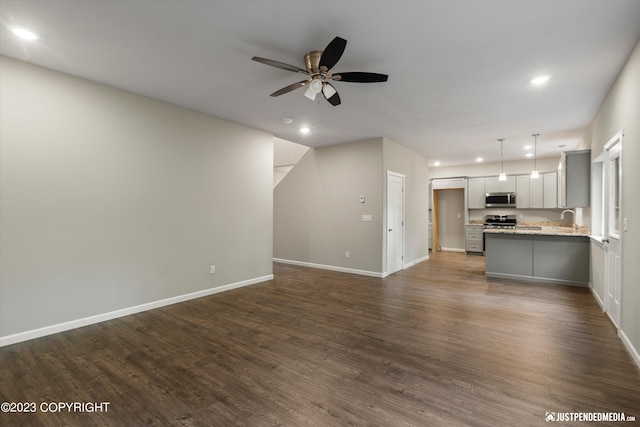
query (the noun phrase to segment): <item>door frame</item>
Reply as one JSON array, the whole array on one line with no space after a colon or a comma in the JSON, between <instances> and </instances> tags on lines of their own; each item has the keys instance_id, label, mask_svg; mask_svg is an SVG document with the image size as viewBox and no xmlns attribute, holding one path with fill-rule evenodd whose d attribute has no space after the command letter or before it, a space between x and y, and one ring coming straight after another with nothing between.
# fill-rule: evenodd
<instances>
[{"instance_id":1,"label":"door frame","mask_svg":"<svg viewBox=\"0 0 640 427\"><path fill-rule=\"evenodd\" d=\"M385 213L386 220L385 221L384 235L385 239L385 257L386 261L385 270L386 275L392 274L397 271L404 270L405 239L405 191L404 192L406 179L404 174L402 174L388 170L386 178ZM401 242L400 246L401 254L401 265L399 269L390 268L391 264L389 257L390 242L389 235L390 221L388 213L389 207L389 183L390 177L395 177L401 179L401 199L402 197L401 206L401 231L400 236Z\"/></svg>"},{"instance_id":2,"label":"door frame","mask_svg":"<svg viewBox=\"0 0 640 427\"><path fill-rule=\"evenodd\" d=\"M622 150L623 134L622 129L612 137L604 146L605 157L604 172L604 182L603 189L605 193L604 208L604 222L603 239L605 254L604 295L604 310L616 328L620 327L622 300L622 288L621 284L622 274L622 202ZM612 195L613 190L618 192L617 232L612 233L612 218L611 213L613 200ZM612 179L610 162L612 158L618 158L618 167L617 186L613 186L614 180ZM610 156L613 149L614 157Z\"/></svg>"}]
</instances>

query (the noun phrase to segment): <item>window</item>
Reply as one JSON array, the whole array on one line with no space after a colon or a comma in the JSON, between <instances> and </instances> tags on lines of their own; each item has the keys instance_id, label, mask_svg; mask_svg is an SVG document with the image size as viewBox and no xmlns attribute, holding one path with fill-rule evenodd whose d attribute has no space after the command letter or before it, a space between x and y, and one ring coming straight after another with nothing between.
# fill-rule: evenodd
<instances>
[{"instance_id":1,"label":"window","mask_svg":"<svg viewBox=\"0 0 640 427\"><path fill-rule=\"evenodd\" d=\"M604 236L604 224L605 214L604 209L605 205L604 200L605 195L604 188L604 153L593 161L591 171L592 173L591 178L591 231L591 235L596 236Z\"/></svg>"}]
</instances>

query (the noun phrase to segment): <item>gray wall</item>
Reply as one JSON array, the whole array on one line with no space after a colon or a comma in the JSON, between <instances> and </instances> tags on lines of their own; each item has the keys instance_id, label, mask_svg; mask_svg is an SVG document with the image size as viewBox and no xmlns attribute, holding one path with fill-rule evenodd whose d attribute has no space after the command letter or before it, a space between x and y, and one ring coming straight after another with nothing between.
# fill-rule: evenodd
<instances>
[{"instance_id":1,"label":"gray wall","mask_svg":"<svg viewBox=\"0 0 640 427\"><path fill-rule=\"evenodd\" d=\"M603 152L605 144L620 130L624 130L622 150L622 217L628 219L629 228L622 236L622 285L621 330L635 348L637 358L640 347L640 264L637 259L640 252L640 193L637 186L640 181L640 113L640 42L635 48L592 122L585 139L585 146L592 149L593 160ZM604 301L604 289L600 286L594 289Z\"/></svg>"},{"instance_id":2,"label":"gray wall","mask_svg":"<svg viewBox=\"0 0 640 427\"><path fill-rule=\"evenodd\" d=\"M381 272L383 219L382 212L382 138L313 149L309 151L274 189L274 258L374 272ZM362 214L372 214L372 222L362 222ZM359 202L360 194L365 196L365 204ZM345 251L350 251L350 258L345 257Z\"/></svg>"},{"instance_id":3,"label":"gray wall","mask_svg":"<svg viewBox=\"0 0 640 427\"><path fill-rule=\"evenodd\" d=\"M272 199L273 139L271 134L7 58L0 58L1 135L0 271L0 337L269 275L272 271ZM217 266L217 273L210 276L209 265Z\"/></svg>"}]
</instances>

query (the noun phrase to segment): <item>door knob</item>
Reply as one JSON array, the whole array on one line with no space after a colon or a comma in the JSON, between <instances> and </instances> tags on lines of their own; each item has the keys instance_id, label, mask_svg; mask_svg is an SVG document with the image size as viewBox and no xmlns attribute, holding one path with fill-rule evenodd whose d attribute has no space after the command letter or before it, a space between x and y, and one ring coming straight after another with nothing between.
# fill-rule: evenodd
<instances>
[{"instance_id":1,"label":"door knob","mask_svg":"<svg viewBox=\"0 0 640 427\"><path fill-rule=\"evenodd\" d=\"M389 232L393 231L391 230L393 229L388 229Z\"/></svg>"},{"instance_id":2,"label":"door knob","mask_svg":"<svg viewBox=\"0 0 640 427\"><path fill-rule=\"evenodd\" d=\"M608 244L609 242L609 240L608 239L604 239L603 238L602 243L604 243Z\"/></svg>"}]
</instances>

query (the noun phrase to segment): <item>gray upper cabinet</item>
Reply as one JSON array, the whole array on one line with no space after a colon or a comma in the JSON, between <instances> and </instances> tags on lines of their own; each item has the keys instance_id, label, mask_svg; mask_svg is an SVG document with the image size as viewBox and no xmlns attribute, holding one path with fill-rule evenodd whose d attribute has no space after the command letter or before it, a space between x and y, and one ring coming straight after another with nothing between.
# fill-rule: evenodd
<instances>
[{"instance_id":1,"label":"gray upper cabinet","mask_svg":"<svg viewBox=\"0 0 640 427\"><path fill-rule=\"evenodd\" d=\"M562 153L561 160L562 167L558 172L559 176L558 183L558 195L559 207L590 207L590 198L591 150L580 150L578 151L571 151Z\"/></svg>"}]
</instances>

